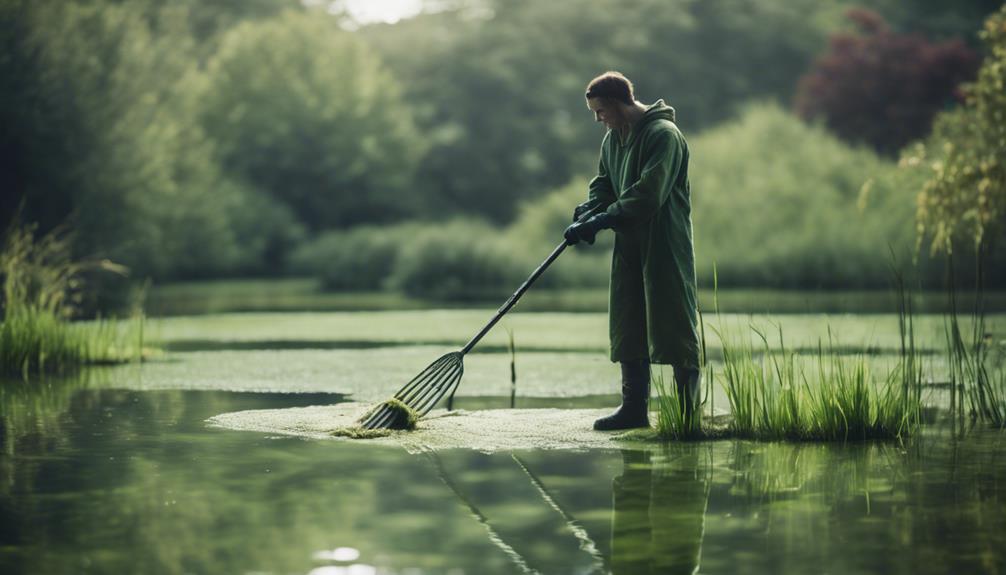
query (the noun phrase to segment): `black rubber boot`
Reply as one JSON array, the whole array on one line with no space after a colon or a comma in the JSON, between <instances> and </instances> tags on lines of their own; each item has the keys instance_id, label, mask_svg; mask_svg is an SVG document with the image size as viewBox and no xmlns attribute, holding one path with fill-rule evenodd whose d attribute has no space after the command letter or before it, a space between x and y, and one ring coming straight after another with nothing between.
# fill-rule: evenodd
<instances>
[{"instance_id":1,"label":"black rubber boot","mask_svg":"<svg viewBox=\"0 0 1006 575\"><path fill-rule=\"evenodd\" d=\"M648 401L650 393L650 365L648 359L629 362L621 362L622 380L622 405L611 415L598 419L594 423L594 429L602 431L649 427L648 410Z\"/></svg>"},{"instance_id":2,"label":"black rubber boot","mask_svg":"<svg viewBox=\"0 0 1006 575\"><path fill-rule=\"evenodd\" d=\"M700 418L699 406L701 397L701 371L696 368L682 368L674 367L674 376L680 404L685 417L685 427L691 429L698 429L701 423Z\"/></svg>"}]
</instances>

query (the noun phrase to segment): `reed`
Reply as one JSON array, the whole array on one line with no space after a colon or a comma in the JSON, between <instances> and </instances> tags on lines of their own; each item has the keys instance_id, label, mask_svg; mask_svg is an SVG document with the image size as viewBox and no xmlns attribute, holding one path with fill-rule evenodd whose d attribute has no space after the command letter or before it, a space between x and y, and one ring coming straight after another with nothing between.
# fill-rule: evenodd
<instances>
[{"instance_id":1,"label":"reed","mask_svg":"<svg viewBox=\"0 0 1006 575\"><path fill-rule=\"evenodd\" d=\"M900 350L897 364L882 377L875 377L865 355L846 357L836 352L833 337L829 328L826 347L821 341L816 354L802 357L788 347L781 324L774 324L774 335L755 325L749 325L744 338L728 332L721 321L709 326L722 343L723 364L718 374L702 357L708 385L718 381L727 399L731 412L730 435L763 440L840 441L902 438L914 432L920 424L922 376L923 370L915 342L912 300L902 275L895 272L895 284L899 305ZM665 385L662 375L653 380L658 394L657 433L668 440L701 437L701 429L697 422L686 422L676 387ZM717 276L714 265L714 305L718 319ZM712 398L711 387L706 392L707 399Z\"/></svg>"},{"instance_id":2,"label":"reed","mask_svg":"<svg viewBox=\"0 0 1006 575\"><path fill-rule=\"evenodd\" d=\"M792 440L841 441L900 438L913 433L919 421L920 405L918 390L903 394L901 363L882 380L875 378L864 356L844 357L834 352L832 346L819 345L819 353L798 364L795 354L786 350L783 334L779 328L779 350L772 350L764 333L752 325L751 330L762 340L761 354L757 354L753 345L738 345L724 340L724 363L722 384L734 417L730 428L735 436L766 440Z\"/></svg>"},{"instance_id":3,"label":"reed","mask_svg":"<svg viewBox=\"0 0 1006 575\"><path fill-rule=\"evenodd\" d=\"M1000 356L993 364L994 345L987 323L983 289L984 281L983 272L985 256L980 247L976 252L976 295L966 323L962 321L957 297L954 262L952 254L947 257L947 283L948 311L945 316L945 328L950 380L952 392L951 409L957 421L963 424L966 417L972 422L982 422L1002 428L1006 427L1006 373Z\"/></svg>"},{"instance_id":4,"label":"reed","mask_svg":"<svg viewBox=\"0 0 1006 575\"><path fill-rule=\"evenodd\" d=\"M59 371L87 363L117 363L140 357L143 347L142 339L143 319L142 314L127 322L104 320L77 322L70 321L80 288L79 273L90 267L122 272L120 268L108 262L87 263L74 261L71 256L69 233L62 227L36 239L35 226L15 223L7 232L0 255L0 275L3 283L2 318L0 322L0 372L18 373L26 379L30 373Z\"/></svg>"}]
</instances>

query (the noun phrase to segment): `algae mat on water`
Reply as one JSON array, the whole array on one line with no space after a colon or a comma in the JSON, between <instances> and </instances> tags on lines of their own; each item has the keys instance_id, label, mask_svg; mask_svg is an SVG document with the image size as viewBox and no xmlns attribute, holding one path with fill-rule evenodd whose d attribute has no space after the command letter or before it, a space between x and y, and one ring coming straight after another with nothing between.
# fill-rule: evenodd
<instances>
[{"instance_id":1,"label":"algae mat on water","mask_svg":"<svg viewBox=\"0 0 1006 575\"><path fill-rule=\"evenodd\" d=\"M227 429L297 436L315 439L350 441L365 441L380 445L401 446L410 453L449 449L470 449L486 453L526 449L614 449L626 447L626 441L613 441L614 434L598 432L592 429L592 421L610 411L605 409L512 409L472 411L459 410L455 411L436 410L420 420L414 431L391 431L359 439L346 437L363 414L372 406L360 403L344 403L336 405L286 409L245 411L222 414L209 419L209 425Z\"/></svg>"}]
</instances>

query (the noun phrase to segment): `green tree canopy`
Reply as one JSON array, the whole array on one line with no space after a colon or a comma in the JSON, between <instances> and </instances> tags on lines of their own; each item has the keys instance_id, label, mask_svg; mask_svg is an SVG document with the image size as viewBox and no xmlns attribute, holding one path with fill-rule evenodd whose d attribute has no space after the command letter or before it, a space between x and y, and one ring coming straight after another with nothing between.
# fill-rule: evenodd
<instances>
[{"instance_id":1,"label":"green tree canopy","mask_svg":"<svg viewBox=\"0 0 1006 575\"><path fill-rule=\"evenodd\" d=\"M2 5L4 54L1 63L5 83L0 108L7 129L0 140L10 170L4 169L5 185L14 193L5 196L4 215L9 217L17 203L24 202L25 217L49 229L70 217L80 240L78 251L109 257L130 267L137 276L221 275L248 266L263 256L238 230L255 230L257 238L268 237L269 224L283 221L282 211L262 210L255 216L246 212L250 194L222 175L213 162L213 146L196 122L196 107L205 87L184 9L169 7L158 14L158 31L152 30L147 13L135 5L82 2L8 0Z\"/></svg>"},{"instance_id":2,"label":"green tree canopy","mask_svg":"<svg viewBox=\"0 0 1006 575\"><path fill-rule=\"evenodd\" d=\"M222 37L220 49L208 64L209 88L202 109L202 123L217 144L217 156L228 173L284 202L313 230L358 223L390 220L412 211L421 199L406 190L423 148L407 105L401 100L399 85L374 54L350 33L340 30L324 12L287 12L273 20L240 24Z\"/></svg>"},{"instance_id":3,"label":"green tree canopy","mask_svg":"<svg viewBox=\"0 0 1006 575\"><path fill-rule=\"evenodd\" d=\"M977 80L965 88L967 100L962 108L941 114L936 120L932 136L925 143L912 148L903 156L902 163L909 166L928 165L932 172L917 199L917 216L920 238L929 237L933 251L950 252L958 241L967 241L979 247L1002 231L1003 220L1006 215L1006 87L1006 5L987 19L981 35L987 47L987 55L979 71Z\"/></svg>"}]
</instances>

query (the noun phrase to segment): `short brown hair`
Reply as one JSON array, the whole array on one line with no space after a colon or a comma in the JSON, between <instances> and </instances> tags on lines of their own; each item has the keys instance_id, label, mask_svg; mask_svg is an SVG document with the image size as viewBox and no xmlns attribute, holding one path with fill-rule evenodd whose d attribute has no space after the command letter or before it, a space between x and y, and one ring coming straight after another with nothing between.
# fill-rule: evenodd
<instances>
[{"instance_id":1,"label":"short brown hair","mask_svg":"<svg viewBox=\"0 0 1006 575\"><path fill-rule=\"evenodd\" d=\"M587 99L598 98L605 98L614 100L630 106L635 102L634 95L634 90L632 82L619 72L615 71L608 71L595 78L588 84L585 96Z\"/></svg>"}]
</instances>

